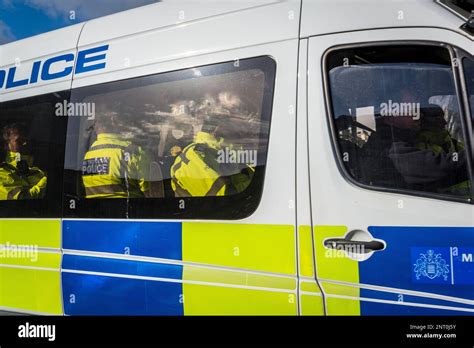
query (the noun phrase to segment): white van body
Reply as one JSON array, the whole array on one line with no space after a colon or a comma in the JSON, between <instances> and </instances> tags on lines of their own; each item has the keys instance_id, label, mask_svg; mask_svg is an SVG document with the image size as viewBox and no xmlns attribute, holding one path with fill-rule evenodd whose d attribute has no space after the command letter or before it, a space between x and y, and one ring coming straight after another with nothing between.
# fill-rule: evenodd
<instances>
[{"instance_id":1,"label":"white van body","mask_svg":"<svg viewBox=\"0 0 474 348\"><path fill-rule=\"evenodd\" d=\"M334 151L326 89L328 83L324 66L327 53L336 47L393 42L446 44L474 55L473 37L460 28L466 20L432 0L268 0L216 1L210 0L164 1L0 46L0 70L5 71L5 84L10 69L16 67L15 81L30 80L22 86L8 88L0 86L0 105L28 98L146 76L259 57L270 57L276 65L264 186L257 209L247 217L231 221L216 219L128 219L52 217L6 217L0 220L0 239L1 243L38 245L41 263L1 262L0 285L7 295L0 297L0 308L4 310L40 314L170 314L174 315L271 314L283 315L474 314L474 282L458 284L451 280L453 260L445 260L450 266L449 285L412 281L413 263L410 254L421 248L447 248L453 257L453 248L465 248L465 255L474 250L474 208L471 202L460 202L361 187L346 178L341 171ZM179 258L168 257L163 254L136 254L124 244L119 244L124 252L78 243L67 244L69 229L92 229L98 235L106 222L117 222L132 229L141 224L180 224ZM50 66L50 75L76 67L79 52L108 45L104 68L78 74L74 72L56 79L31 81L35 62L72 54L75 61L58 61ZM329 238L342 238L352 230L363 230L360 240L365 241L369 230L373 239L385 242L385 249L359 259L348 254L332 258L323 242ZM119 270L121 262L131 262L137 268L142 264L179 268L177 277ZM139 284L165 284L146 299L152 310L141 309L143 292L133 286ZM119 262L109 267L90 269L75 267L81 257L97 262ZM31 233L23 220L37 223L39 233ZM99 305L104 298L111 298L114 304ZM474 263L462 274L474 274ZM20 294L29 301L12 297L14 293ZM67 257L77 257L76 261L67 262ZM180 286L169 291L168 284Z\"/></svg>"}]
</instances>

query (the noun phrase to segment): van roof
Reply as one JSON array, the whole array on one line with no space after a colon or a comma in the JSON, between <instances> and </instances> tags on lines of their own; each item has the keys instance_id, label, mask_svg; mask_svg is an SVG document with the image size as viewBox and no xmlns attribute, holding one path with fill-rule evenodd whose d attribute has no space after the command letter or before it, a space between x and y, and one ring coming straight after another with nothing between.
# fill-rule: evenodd
<instances>
[{"instance_id":1,"label":"van roof","mask_svg":"<svg viewBox=\"0 0 474 348\"><path fill-rule=\"evenodd\" d=\"M463 32L459 28L466 19L466 12L453 5L453 0L329 0L164 0L155 3L87 21L68 27L37 35L0 46L4 47L28 45L33 42L47 40L52 37L61 38L68 35L73 39L78 27L86 29L81 36L81 44L89 44L118 37L175 26L183 26L187 23L198 20L204 20L211 21L218 17L240 12L243 17L251 10L266 5L271 12L273 5L284 2L292 3L298 9L302 5L301 29L300 37L306 37L346 31L363 30L392 27L441 27ZM270 12L268 18L262 18L262 24L278 26L278 22L273 19Z\"/></svg>"},{"instance_id":2,"label":"van roof","mask_svg":"<svg viewBox=\"0 0 474 348\"><path fill-rule=\"evenodd\" d=\"M445 28L465 34L459 27L465 22L460 16L449 10L437 0L357 0L303 0L301 37L304 37L349 31L397 27L432 27Z\"/></svg>"}]
</instances>

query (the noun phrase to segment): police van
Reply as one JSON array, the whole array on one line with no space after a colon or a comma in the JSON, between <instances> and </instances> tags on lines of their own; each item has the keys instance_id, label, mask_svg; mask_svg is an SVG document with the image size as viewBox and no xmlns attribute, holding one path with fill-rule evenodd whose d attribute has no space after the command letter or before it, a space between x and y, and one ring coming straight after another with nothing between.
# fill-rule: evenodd
<instances>
[{"instance_id":1,"label":"police van","mask_svg":"<svg viewBox=\"0 0 474 348\"><path fill-rule=\"evenodd\" d=\"M473 201L474 43L471 0L286 0L208 1L159 2L0 46L0 126L2 130L2 163L0 169L0 311L54 315L474 315L474 212Z\"/></svg>"}]
</instances>

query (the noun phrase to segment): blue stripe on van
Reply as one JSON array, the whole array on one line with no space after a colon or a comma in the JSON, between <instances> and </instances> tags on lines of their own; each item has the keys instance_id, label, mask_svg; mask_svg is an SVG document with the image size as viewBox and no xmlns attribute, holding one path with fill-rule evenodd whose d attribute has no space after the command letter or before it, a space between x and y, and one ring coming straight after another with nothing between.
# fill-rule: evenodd
<instances>
[{"instance_id":1,"label":"blue stripe on van","mask_svg":"<svg viewBox=\"0 0 474 348\"><path fill-rule=\"evenodd\" d=\"M66 249L112 253L154 257L178 260L182 260L182 224L179 222L152 222L130 221L99 221L77 220L65 220L63 223L63 248Z\"/></svg>"},{"instance_id":2,"label":"blue stripe on van","mask_svg":"<svg viewBox=\"0 0 474 348\"><path fill-rule=\"evenodd\" d=\"M63 256L62 267L63 270L75 270L91 272L109 273L126 275L150 277L175 279L182 280L182 266L158 263L129 260L84 256L70 255L66 254Z\"/></svg>"},{"instance_id":3,"label":"blue stripe on van","mask_svg":"<svg viewBox=\"0 0 474 348\"><path fill-rule=\"evenodd\" d=\"M183 315L184 311L181 297L183 292L181 283L177 283L145 280L70 273L64 272L62 276L62 280L64 311L65 315Z\"/></svg>"},{"instance_id":4,"label":"blue stripe on van","mask_svg":"<svg viewBox=\"0 0 474 348\"><path fill-rule=\"evenodd\" d=\"M447 249L447 253L441 255L446 263L450 265L449 251L451 247L470 249L474 249L474 227L433 227L389 226L369 226L368 229L374 238L386 241L386 250L375 252L370 259L359 263L359 283L365 284L404 289L427 293L443 295L470 300L474 300L474 285L465 283L465 278L469 270L461 270L458 266L451 270L451 266L446 280L442 277L437 277L430 283L428 278L426 283L415 281L415 268L416 258L413 258L413 251L417 251L416 256L422 249L425 254L429 250ZM451 282L451 274L454 270L454 286ZM470 267L474 270L474 263L470 263ZM383 277L379 275L382 270Z\"/></svg>"}]
</instances>

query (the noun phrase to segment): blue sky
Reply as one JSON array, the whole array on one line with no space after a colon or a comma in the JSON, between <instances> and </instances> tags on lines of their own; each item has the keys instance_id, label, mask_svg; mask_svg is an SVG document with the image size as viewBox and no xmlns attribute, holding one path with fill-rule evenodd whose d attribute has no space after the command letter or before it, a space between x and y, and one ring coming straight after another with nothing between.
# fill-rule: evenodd
<instances>
[{"instance_id":1,"label":"blue sky","mask_svg":"<svg viewBox=\"0 0 474 348\"><path fill-rule=\"evenodd\" d=\"M91 19L126 10L132 8L158 2L158 0L0 0L0 45L17 40L78 23Z\"/></svg>"}]
</instances>

